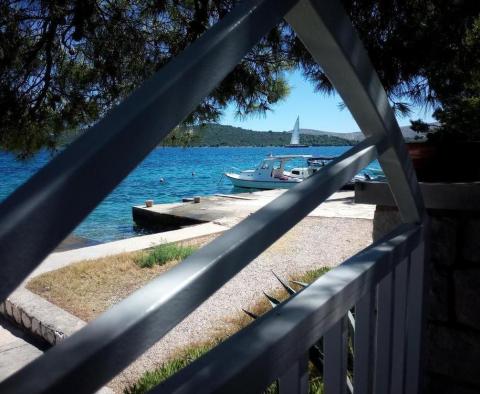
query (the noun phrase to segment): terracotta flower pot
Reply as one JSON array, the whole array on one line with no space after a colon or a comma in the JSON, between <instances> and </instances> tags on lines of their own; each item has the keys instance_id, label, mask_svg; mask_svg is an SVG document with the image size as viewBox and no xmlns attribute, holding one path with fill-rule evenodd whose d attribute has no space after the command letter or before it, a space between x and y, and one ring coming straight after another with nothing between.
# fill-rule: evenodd
<instances>
[{"instance_id":1,"label":"terracotta flower pot","mask_svg":"<svg viewBox=\"0 0 480 394\"><path fill-rule=\"evenodd\" d=\"M463 182L480 181L480 142L455 142L457 143L445 144L415 143L408 143L407 147L415 168L418 180L424 182Z\"/></svg>"}]
</instances>

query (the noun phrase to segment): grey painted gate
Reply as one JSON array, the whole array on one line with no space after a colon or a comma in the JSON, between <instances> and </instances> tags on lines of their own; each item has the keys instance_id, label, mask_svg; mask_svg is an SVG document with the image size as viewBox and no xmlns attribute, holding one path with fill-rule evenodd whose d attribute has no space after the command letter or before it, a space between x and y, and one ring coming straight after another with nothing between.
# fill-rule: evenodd
<instances>
[{"instance_id":1,"label":"grey painted gate","mask_svg":"<svg viewBox=\"0 0 480 394\"><path fill-rule=\"evenodd\" d=\"M226 76L256 42L284 17L329 77L367 138L310 178L284 194L169 271L113 307L83 329L0 384L1 393L93 392L121 371L270 245L350 179L373 159L378 157L405 223L391 234L345 262L289 301L265 316L154 390L160 392L258 392L278 378L281 393L306 393L307 349L323 335L325 346L325 393L346 393L347 388L345 320L349 309L355 308L355 344L353 390L357 393L419 393L424 268L425 214L419 188L398 127L385 93L351 24L337 0L252 0L243 2L231 13L144 84L96 125L10 196L0 207L0 296L4 300L110 191ZM68 204L69 214L65 215L63 209Z\"/></svg>"}]
</instances>

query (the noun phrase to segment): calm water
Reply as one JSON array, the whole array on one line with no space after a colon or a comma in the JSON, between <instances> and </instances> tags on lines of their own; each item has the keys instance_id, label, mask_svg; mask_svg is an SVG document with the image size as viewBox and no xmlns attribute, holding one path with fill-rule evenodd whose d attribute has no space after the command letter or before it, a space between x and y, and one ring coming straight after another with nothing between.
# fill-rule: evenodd
<instances>
[{"instance_id":1,"label":"calm water","mask_svg":"<svg viewBox=\"0 0 480 394\"><path fill-rule=\"evenodd\" d=\"M131 215L131 206L141 204L147 199L153 199L155 203L175 202L194 195L209 195L217 193L233 193L241 191L233 188L221 175L225 170L246 169L254 167L268 154L292 154L337 155L342 153L350 147L318 147L290 149L279 147L256 148L246 147L226 148L156 148L73 232L80 236L103 242L130 237L138 234L141 230L135 228ZM0 173L2 177L0 184L0 201L4 198L50 160L51 156L45 152L40 153L30 160L23 162L18 161L10 154L0 152ZM378 163L374 162L370 167L379 168Z\"/></svg>"}]
</instances>

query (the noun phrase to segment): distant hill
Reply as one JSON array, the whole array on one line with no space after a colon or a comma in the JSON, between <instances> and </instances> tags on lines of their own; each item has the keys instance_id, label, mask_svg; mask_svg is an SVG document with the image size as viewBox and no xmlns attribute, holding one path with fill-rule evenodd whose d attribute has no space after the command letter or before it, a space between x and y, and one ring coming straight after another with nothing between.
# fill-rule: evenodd
<instances>
[{"instance_id":1,"label":"distant hill","mask_svg":"<svg viewBox=\"0 0 480 394\"><path fill-rule=\"evenodd\" d=\"M291 131L287 132L275 132L271 131L263 132L250 130L226 125L214 124L206 124L206 125L194 127L190 130L189 137L186 141L185 136L185 132L176 131L172 132L162 144L168 146L179 146L183 145L192 146L282 146L290 143L291 135ZM356 141L339 137L340 133L331 133L336 135L320 134L306 134L300 136L300 143L308 145L339 146L351 145Z\"/></svg>"},{"instance_id":2,"label":"distant hill","mask_svg":"<svg viewBox=\"0 0 480 394\"><path fill-rule=\"evenodd\" d=\"M161 144L165 146L282 146L290 143L291 135L292 131L275 132L271 131L255 131L233 126L216 124L213 123L200 126L192 127L189 133L181 132L175 129ZM364 139L364 135L360 132L349 132L345 133L324 131L311 129L300 129L300 143L307 145L336 146L352 145ZM425 136L415 132L408 126L402 126L401 130L406 142L425 140ZM60 141L60 146L66 146L79 136L84 133L87 129L71 130L63 135Z\"/></svg>"},{"instance_id":3,"label":"distant hill","mask_svg":"<svg viewBox=\"0 0 480 394\"><path fill-rule=\"evenodd\" d=\"M411 127L407 126L402 126L400 128L405 141L407 142L420 141L425 141L426 139L426 135L424 134L418 133L411 129Z\"/></svg>"},{"instance_id":4,"label":"distant hill","mask_svg":"<svg viewBox=\"0 0 480 394\"><path fill-rule=\"evenodd\" d=\"M359 132L346 132L348 133L331 132L309 129L300 129L300 134L306 134L315 136L319 135L323 135L342 138L353 142L360 141L364 139L363 133ZM408 142L421 140L425 140L425 135L418 134L409 127L411 126L401 126L400 128L405 141Z\"/></svg>"},{"instance_id":5,"label":"distant hill","mask_svg":"<svg viewBox=\"0 0 480 394\"><path fill-rule=\"evenodd\" d=\"M333 137L336 137L344 139L355 142L358 141L363 140L364 136L361 132L347 132L343 133L339 132L332 132L310 129L304 129L300 128L300 133L304 135L311 135L315 136L322 135ZM289 134L292 131L288 131Z\"/></svg>"}]
</instances>

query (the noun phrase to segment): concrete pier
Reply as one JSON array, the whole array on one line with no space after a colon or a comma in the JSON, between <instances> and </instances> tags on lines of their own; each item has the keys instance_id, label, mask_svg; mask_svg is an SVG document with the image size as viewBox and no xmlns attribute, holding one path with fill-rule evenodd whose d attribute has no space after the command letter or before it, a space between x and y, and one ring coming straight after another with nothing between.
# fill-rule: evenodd
<instances>
[{"instance_id":1,"label":"concrete pier","mask_svg":"<svg viewBox=\"0 0 480 394\"><path fill-rule=\"evenodd\" d=\"M264 206L286 191L278 189L273 190L227 195L215 195L201 198L199 203L190 202L166 204L156 204L151 207L141 206L132 207L133 219L137 225L154 229L158 231L184 227L189 225L207 222L212 222L230 227ZM366 204L355 204L353 191L341 191L334 194L324 203L311 212L308 216L373 219L374 207Z\"/></svg>"}]
</instances>

